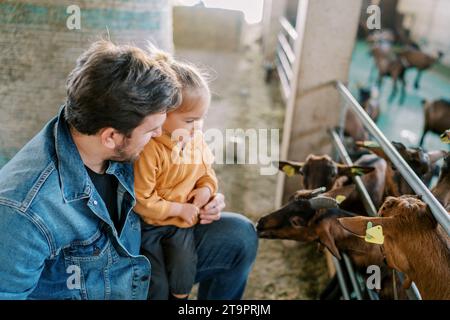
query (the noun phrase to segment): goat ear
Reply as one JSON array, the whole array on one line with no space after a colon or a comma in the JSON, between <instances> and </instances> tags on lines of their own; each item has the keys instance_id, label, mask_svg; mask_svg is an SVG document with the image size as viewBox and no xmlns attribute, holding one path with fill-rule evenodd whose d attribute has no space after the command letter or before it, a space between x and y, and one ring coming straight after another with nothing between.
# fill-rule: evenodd
<instances>
[{"instance_id":1,"label":"goat ear","mask_svg":"<svg viewBox=\"0 0 450 320\"><path fill-rule=\"evenodd\" d=\"M302 172L301 170L304 164L303 162L285 161L279 161L278 163L278 167L280 171L284 172L288 177L298 174L302 174Z\"/></svg>"},{"instance_id":2,"label":"goat ear","mask_svg":"<svg viewBox=\"0 0 450 320\"><path fill-rule=\"evenodd\" d=\"M359 236L365 236L368 222L371 222L373 226L379 225L383 225L383 232L385 233L388 222L393 218L387 217L388 218L378 217L370 217L356 216L358 217L344 218L338 218L338 222L340 223L343 228L349 232Z\"/></svg>"},{"instance_id":3,"label":"goat ear","mask_svg":"<svg viewBox=\"0 0 450 320\"><path fill-rule=\"evenodd\" d=\"M437 151L432 151L428 152L428 155L432 164L445 157L449 155L449 153L445 151L441 150L435 150Z\"/></svg>"},{"instance_id":4,"label":"goat ear","mask_svg":"<svg viewBox=\"0 0 450 320\"><path fill-rule=\"evenodd\" d=\"M340 260L342 259L339 250L336 245L335 242L333 234L332 236L331 225L327 223L325 224L321 224L317 230L317 233L321 244L325 246L334 256Z\"/></svg>"},{"instance_id":5,"label":"goat ear","mask_svg":"<svg viewBox=\"0 0 450 320\"><path fill-rule=\"evenodd\" d=\"M338 218L338 221L343 228L348 231L356 235L363 236L365 235L367 227L367 223L372 220L366 217L358 216L359 217L343 218Z\"/></svg>"},{"instance_id":6,"label":"goat ear","mask_svg":"<svg viewBox=\"0 0 450 320\"><path fill-rule=\"evenodd\" d=\"M371 172L375 170L375 168L373 167L359 166L354 166L338 165L338 175L355 176L360 176Z\"/></svg>"}]
</instances>

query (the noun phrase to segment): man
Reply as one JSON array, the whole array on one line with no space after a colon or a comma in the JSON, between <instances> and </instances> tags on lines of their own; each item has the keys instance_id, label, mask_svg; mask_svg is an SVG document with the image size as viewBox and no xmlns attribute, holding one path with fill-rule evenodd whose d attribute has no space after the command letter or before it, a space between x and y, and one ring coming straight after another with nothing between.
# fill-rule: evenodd
<instances>
[{"instance_id":1,"label":"man","mask_svg":"<svg viewBox=\"0 0 450 320\"><path fill-rule=\"evenodd\" d=\"M154 60L142 50L129 46L118 46L106 41L98 41L79 58L67 81L67 99L58 116L53 119L8 163L0 170L0 299L145 299L148 295L151 267L148 259L139 254L140 240L140 220L132 210L135 201L131 163L151 138L159 135L168 110L180 105L180 87L172 70L163 62ZM196 282L200 282L199 299L238 299L242 296L250 269L256 256L257 238L252 224L241 215L220 212L224 207L224 197L220 193L200 212L200 222L195 231L195 241L198 253Z\"/></svg>"}]
</instances>

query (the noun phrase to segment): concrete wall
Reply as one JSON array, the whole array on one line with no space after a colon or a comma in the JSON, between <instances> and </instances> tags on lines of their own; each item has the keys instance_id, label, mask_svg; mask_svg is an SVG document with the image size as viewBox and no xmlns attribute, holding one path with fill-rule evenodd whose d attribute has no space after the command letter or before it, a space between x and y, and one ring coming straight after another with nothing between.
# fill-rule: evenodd
<instances>
[{"instance_id":1,"label":"concrete wall","mask_svg":"<svg viewBox=\"0 0 450 320\"><path fill-rule=\"evenodd\" d=\"M404 26L411 29L411 33L414 40L427 43L427 47L431 50L440 50L445 54L442 60L443 63L450 66L450 39L449 35L450 25L450 1L446 0L399 0L398 10L405 15L404 22Z\"/></svg>"},{"instance_id":2,"label":"concrete wall","mask_svg":"<svg viewBox=\"0 0 450 320\"><path fill-rule=\"evenodd\" d=\"M234 51L238 50L241 41L242 31L245 22L243 13L239 11L211 8L206 8L202 6L176 6L173 8L174 34L174 41L177 48L219 51Z\"/></svg>"},{"instance_id":3,"label":"concrete wall","mask_svg":"<svg viewBox=\"0 0 450 320\"><path fill-rule=\"evenodd\" d=\"M332 128L338 125L341 102L340 97L334 86L326 84L334 80L347 81L351 57L355 41L362 2L361 0L347 0L346 5L342 6L341 2L333 0L299 0L299 12L302 16L298 21L296 28L299 35L296 51L297 65L293 67L296 75L294 91L289 99L283 135L282 158L303 161L309 153L322 154L331 152L331 140L327 132L327 128ZM298 176L284 180L284 176L280 174L279 184L284 185L284 192L277 191L277 199L278 205L296 190L300 187L300 180Z\"/></svg>"},{"instance_id":4,"label":"concrete wall","mask_svg":"<svg viewBox=\"0 0 450 320\"><path fill-rule=\"evenodd\" d=\"M107 26L112 40L118 43L133 43L142 47L148 39L167 50L172 50L172 15L169 0L112 0L104 1L86 0L82 1L48 0L13 0L15 1L0 1L0 167L11 157L55 115L65 98L65 81L68 74L74 66L77 56L95 40L106 35ZM67 6L77 4L81 10L81 30L69 30L66 26L66 21L69 16L66 12Z\"/></svg>"}]
</instances>

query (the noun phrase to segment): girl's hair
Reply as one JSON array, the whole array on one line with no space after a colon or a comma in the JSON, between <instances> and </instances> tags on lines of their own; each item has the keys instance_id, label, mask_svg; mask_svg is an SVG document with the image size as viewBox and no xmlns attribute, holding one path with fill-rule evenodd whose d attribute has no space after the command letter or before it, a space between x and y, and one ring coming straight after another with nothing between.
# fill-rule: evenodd
<instances>
[{"instance_id":1,"label":"girl's hair","mask_svg":"<svg viewBox=\"0 0 450 320\"><path fill-rule=\"evenodd\" d=\"M200 69L194 65L186 62L177 61L169 54L159 49L152 45L149 45L151 53L153 53L152 57L156 60L169 65L176 75L179 83L184 94L189 91L201 91L206 92L209 98L210 94L211 95L209 87L208 82L209 75L205 71ZM190 111L188 110L181 110L182 107L180 107L175 110L178 111Z\"/></svg>"}]
</instances>

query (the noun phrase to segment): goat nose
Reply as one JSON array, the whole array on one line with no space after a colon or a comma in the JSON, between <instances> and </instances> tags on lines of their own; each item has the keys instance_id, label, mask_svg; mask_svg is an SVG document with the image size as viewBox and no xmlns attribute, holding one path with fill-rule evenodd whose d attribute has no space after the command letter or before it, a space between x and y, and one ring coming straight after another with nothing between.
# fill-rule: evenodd
<instances>
[{"instance_id":1,"label":"goat nose","mask_svg":"<svg viewBox=\"0 0 450 320\"><path fill-rule=\"evenodd\" d=\"M264 224L260 219L258 222L257 220L255 227L257 231L261 231L263 229L264 225Z\"/></svg>"}]
</instances>

